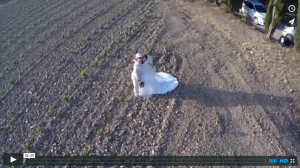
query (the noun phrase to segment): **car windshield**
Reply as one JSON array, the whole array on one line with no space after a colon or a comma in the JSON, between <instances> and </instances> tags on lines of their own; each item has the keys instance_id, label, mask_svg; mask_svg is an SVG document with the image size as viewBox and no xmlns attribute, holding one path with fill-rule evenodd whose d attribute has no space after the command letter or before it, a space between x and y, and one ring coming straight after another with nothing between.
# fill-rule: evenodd
<instances>
[{"instance_id":1,"label":"car windshield","mask_svg":"<svg viewBox=\"0 0 300 168\"><path fill-rule=\"evenodd\" d=\"M264 6L259 5L255 5L255 10L256 8L257 12L266 13L267 11L266 7Z\"/></svg>"}]
</instances>

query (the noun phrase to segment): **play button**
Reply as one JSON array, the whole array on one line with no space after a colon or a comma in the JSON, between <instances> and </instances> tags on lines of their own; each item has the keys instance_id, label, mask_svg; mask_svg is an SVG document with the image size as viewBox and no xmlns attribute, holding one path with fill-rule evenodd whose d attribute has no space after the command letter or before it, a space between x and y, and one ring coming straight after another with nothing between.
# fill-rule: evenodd
<instances>
[{"instance_id":1,"label":"play button","mask_svg":"<svg viewBox=\"0 0 300 168\"><path fill-rule=\"evenodd\" d=\"M13 157L10 157L10 161L11 163L17 160Z\"/></svg>"},{"instance_id":2,"label":"play button","mask_svg":"<svg viewBox=\"0 0 300 168\"><path fill-rule=\"evenodd\" d=\"M23 156L22 154L14 153L4 153L2 157L3 157L3 165L8 166L19 166L23 165Z\"/></svg>"}]
</instances>

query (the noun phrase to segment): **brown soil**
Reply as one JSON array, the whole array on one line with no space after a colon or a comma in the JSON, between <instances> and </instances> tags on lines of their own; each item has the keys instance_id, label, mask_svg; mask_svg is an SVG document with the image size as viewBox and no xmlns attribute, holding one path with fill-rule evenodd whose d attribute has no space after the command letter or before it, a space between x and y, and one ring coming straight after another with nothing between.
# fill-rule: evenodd
<instances>
[{"instance_id":1,"label":"brown soil","mask_svg":"<svg viewBox=\"0 0 300 168\"><path fill-rule=\"evenodd\" d=\"M248 26L232 14L226 14L215 6L199 1L192 2L157 0L116 0L112 1L84 0L49 0L45 1L31 0L26 1L15 0L0 7L0 61L0 92L0 127L0 153L34 152L38 155L81 155L87 149L91 155L247 155L294 155L300 157L300 113L299 109L300 87L299 56L289 49L284 48L264 38L262 34ZM146 100L134 97L130 76L132 65L131 59L137 51L144 52L152 50L157 69L171 74L179 79L179 87L173 92ZM86 71L87 75L86 79L80 75L82 71ZM70 98L66 103L60 99L64 96ZM28 150L23 148L25 143L31 144Z\"/></svg>"}]
</instances>

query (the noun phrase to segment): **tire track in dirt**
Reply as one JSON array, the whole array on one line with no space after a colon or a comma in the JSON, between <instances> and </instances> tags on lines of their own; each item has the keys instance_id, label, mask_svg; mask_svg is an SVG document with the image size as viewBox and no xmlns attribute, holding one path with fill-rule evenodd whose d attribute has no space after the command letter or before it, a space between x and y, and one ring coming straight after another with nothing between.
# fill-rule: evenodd
<instances>
[{"instance_id":1,"label":"tire track in dirt","mask_svg":"<svg viewBox=\"0 0 300 168\"><path fill-rule=\"evenodd\" d=\"M292 131L294 132L286 131L291 129L286 129L284 125L278 124L273 113L269 111L267 107L262 103L267 101L262 99L264 101L259 101L257 105L259 105L259 111L256 107L255 114L255 120L249 120L253 122L248 123L250 124L248 125L253 125L255 128L254 133L256 129L257 130L261 130L258 132L262 133L264 133L268 128L270 132L271 131L276 131L272 133L270 133L274 135L279 134L284 134L286 133L290 135L295 133L297 138L297 132ZM242 88L249 88L246 90L254 90L254 88L259 88L258 84L251 87L249 85L245 85L246 83L250 83L253 85L252 82L256 80L251 79L252 75L240 70L243 68L236 69L236 65L242 65L246 66L248 64L244 64L241 62L239 63L235 63L235 67L232 63L229 67L232 67L234 70L231 72L240 72L236 74L235 73L235 78L237 78L238 79L233 81L240 81L244 84ZM284 107L285 106L289 106L288 99L290 98L285 98L286 100L283 98L275 96L270 95L266 98L269 99L274 99L273 101L273 105L277 104L276 102L283 102L281 103L287 102L281 108ZM282 139L278 139L274 137L269 136L263 139L268 139L267 142L271 141L276 143L278 147ZM297 141L296 139L290 138L289 139L289 144L293 143L294 145L292 146L296 146L295 141ZM281 147L281 152L282 154L287 153L291 153L291 151L288 151L282 148ZM247 76L246 81L242 75L240 74L247 74ZM267 121L262 122L260 118L265 118ZM279 106L276 105L277 109L273 109L274 111L278 111L278 107L280 108ZM269 154L273 152L270 151L266 152L265 150L265 152ZM261 99L258 97L254 97L254 99ZM282 129L283 127L284 131L278 131ZM225 38L228 39L232 39L229 37ZM280 147L277 151L277 152L280 151ZM223 32L219 34L226 34ZM258 112L262 112L260 114L256 113ZM237 118L237 120L242 120L239 118ZM259 141L261 142L264 140L262 139ZM226 47L230 48L230 45ZM291 126L295 128L297 126ZM291 137L293 136L289 136L287 137ZM290 121L289 118L288 121ZM226 76L228 75L223 75ZM266 116L268 117L263 117ZM264 146L266 145L261 145Z\"/></svg>"},{"instance_id":2,"label":"tire track in dirt","mask_svg":"<svg viewBox=\"0 0 300 168\"><path fill-rule=\"evenodd\" d=\"M214 79L214 83L218 83L220 84L227 83L227 85L232 86L236 84L241 87L234 89L240 90L245 88L251 92L256 88L260 88L262 87L253 82L258 82L258 77L255 73L255 64L247 64L248 62L243 59L240 54L238 59L232 60L219 60L217 58L217 63L211 63L210 68L210 74L218 73L211 78ZM249 125L253 125L255 136L259 131L257 130L266 131L269 127L272 130L276 130L278 126L274 126L275 120L269 118L272 118L273 114L267 112L270 107L265 107L268 105L274 106L276 101L282 101L287 103L287 105L283 105L282 107L288 106L288 98L277 96L255 93L251 94L247 94L243 93L242 95L246 97L245 102L241 104L254 104L259 107L255 109L256 114L252 114L251 109L247 108L244 108L245 112L249 111L251 119L245 118ZM233 34L228 30L224 27L218 25L221 23L215 24L215 18L209 18L209 16L200 16L210 20L205 22L216 30L221 32L215 34L226 40L226 44L219 45L215 44L213 45L218 46L223 46L227 48L231 48L234 55L238 51L242 51L235 42L230 40L236 40L238 34ZM242 110L231 107L227 108L232 114L236 114ZM223 68L219 66L220 61L221 61L221 65L224 64L224 67L227 67L226 73L221 72L218 70ZM243 120L243 116L238 115L234 115L234 119L237 121ZM257 139L261 139L260 142L263 142L265 138L270 140L271 137L263 137L258 135ZM240 127L244 129L248 127L248 124L240 123ZM268 118L267 121L262 122L259 118ZM266 99L271 99L273 96L273 102L270 102L270 100L263 100ZM201 13L209 13L209 11L201 11ZM262 148L265 148L263 144L264 143L260 143ZM223 88L227 88L229 86L223 85ZM280 140L275 140L276 143L280 142ZM291 153L287 151L283 152L281 153ZM250 128L247 132L252 132ZM272 153L269 149L268 154ZM275 142L273 137L271 141ZM273 109L276 111L281 111L279 110ZM255 143L249 142L255 145L256 141ZM232 79L227 81L226 79ZM266 102L266 105L262 104ZM225 55L225 53L221 53ZM247 76L247 78L243 77ZM216 29L221 28L223 29ZM245 74L247 75L240 75ZM261 99L261 101L258 100Z\"/></svg>"}]
</instances>

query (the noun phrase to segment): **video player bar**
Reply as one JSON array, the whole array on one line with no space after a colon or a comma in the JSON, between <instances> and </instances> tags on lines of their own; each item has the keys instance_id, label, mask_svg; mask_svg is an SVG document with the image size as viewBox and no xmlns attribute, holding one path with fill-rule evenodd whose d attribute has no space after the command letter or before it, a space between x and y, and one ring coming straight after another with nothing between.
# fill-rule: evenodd
<instances>
[{"instance_id":1,"label":"video player bar","mask_svg":"<svg viewBox=\"0 0 300 168\"><path fill-rule=\"evenodd\" d=\"M24 165L29 166L298 166L297 156L36 156L35 153L11 154L5 153L3 156L3 164L9 166L13 165L18 166Z\"/></svg>"},{"instance_id":2,"label":"video player bar","mask_svg":"<svg viewBox=\"0 0 300 168\"><path fill-rule=\"evenodd\" d=\"M266 156L70 156L68 157L64 156L60 157L56 156L50 157L37 156L36 158L32 159L26 159L26 165L29 166L297 166L297 157L279 156L272 156L274 157Z\"/></svg>"}]
</instances>

